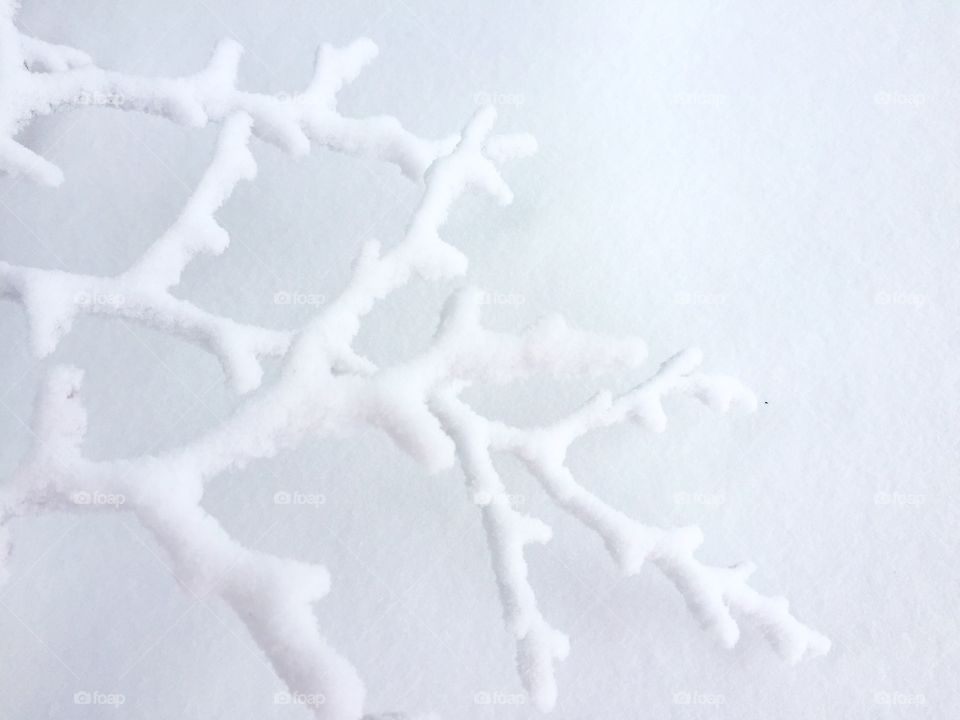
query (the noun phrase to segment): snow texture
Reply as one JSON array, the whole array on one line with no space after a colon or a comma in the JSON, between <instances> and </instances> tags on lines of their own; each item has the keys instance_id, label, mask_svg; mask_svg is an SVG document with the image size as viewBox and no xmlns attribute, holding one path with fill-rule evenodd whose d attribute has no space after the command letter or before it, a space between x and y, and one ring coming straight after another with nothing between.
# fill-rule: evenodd
<instances>
[{"instance_id":1,"label":"snow texture","mask_svg":"<svg viewBox=\"0 0 960 720\"><path fill-rule=\"evenodd\" d=\"M491 137L496 111L484 107L451 140L429 141L415 137L391 117L350 119L337 114L334 95L377 54L372 42L362 39L344 48L321 47L312 81L302 93L284 99L244 92L234 87L241 48L231 40L220 43L206 69L185 78L140 78L101 69L83 52L24 36L14 26L14 5L0 8L0 166L47 186L64 180L58 168L13 139L33 117L81 102L112 102L188 125L223 122L216 154L175 223L127 270L111 278L0 264L0 294L23 305L29 321L32 350L39 358L51 353L79 313L96 313L139 322L197 344L217 357L236 392L254 392L229 419L182 446L154 455L95 462L82 454L87 415L81 400L82 370L58 365L45 377L34 406L32 450L0 491L0 573L5 573L11 547L7 525L12 518L55 511L96 512L101 507L83 501L92 493L114 494L153 533L192 594L217 594L235 611L291 692L325 696L314 709L317 719L354 720L365 713L365 687L353 666L324 639L311 606L329 591L326 569L242 547L201 504L206 484L221 473L362 423L381 429L431 473L461 464L471 497L482 517L507 627L517 641L517 667L523 683L539 710L553 709L558 692L553 663L568 656L569 639L543 616L528 577L525 546L551 540L550 526L515 509L492 456L502 452L518 458L558 505L600 536L622 574L632 576L651 563L675 585L698 622L728 648L739 636L738 615L757 627L785 660L793 662L829 651L829 640L791 615L786 599L766 597L747 585L751 563L725 568L704 564L694 554L704 539L696 527L664 528L643 525L604 502L577 481L565 461L570 446L588 433L627 422L658 433L666 427L665 397L692 396L713 410L756 407L754 395L734 378L699 372L701 353L686 349L665 362L650 379L618 396L605 391L552 424L522 429L483 417L460 397L466 387L528 379L597 376L640 365L647 355L642 341L591 334L572 328L561 317L548 317L519 335L492 331L481 324L482 293L469 287L450 297L432 343L424 352L396 365L381 368L352 349L363 319L374 306L417 276L432 282L465 274L468 259L439 235L452 207L464 192L475 189L506 205L513 197L495 163L528 155L537 147L527 135ZM409 178L422 182L422 196L401 241L385 251L374 241L363 246L343 292L299 330L286 332L245 325L209 312L171 294L186 266L198 253L222 254L230 238L214 217L240 180L253 180L258 168L247 146L253 133L293 154L306 153L312 143L397 164ZM278 379L261 388L264 357L282 358Z\"/></svg>"}]
</instances>

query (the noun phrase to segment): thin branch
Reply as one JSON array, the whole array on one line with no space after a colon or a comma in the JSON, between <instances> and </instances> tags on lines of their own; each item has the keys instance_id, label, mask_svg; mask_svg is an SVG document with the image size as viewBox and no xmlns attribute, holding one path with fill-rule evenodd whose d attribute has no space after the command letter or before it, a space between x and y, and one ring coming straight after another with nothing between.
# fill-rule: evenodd
<instances>
[{"instance_id":1,"label":"thin branch","mask_svg":"<svg viewBox=\"0 0 960 720\"><path fill-rule=\"evenodd\" d=\"M126 271L111 278L16 266L0 261L0 296L20 302L24 306L30 327L31 348L37 357L46 357L54 351L60 339L69 332L78 314L117 317L147 325L199 345L217 357L235 390L245 392L259 386L262 376L261 357L280 357L288 350L291 334L244 324L208 312L172 295L168 289L177 284L186 265L200 253L221 254L229 244L229 236L213 217L241 179L252 180L256 174L256 164L247 146L252 120L241 112L225 122L214 158L177 221Z\"/></svg>"},{"instance_id":2,"label":"thin branch","mask_svg":"<svg viewBox=\"0 0 960 720\"><path fill-rule=\"evenodd\" d=\"M449 152L458 140L457 136L428 141L408 131L392 116L353 118L343 116L336 110L336 94L378 55L377 46L365 37L339 49L325 44L317 52L312 79L302 92L273 95L240 90L235 86L243 46L230 38L220 41L206 67L194 74L176 78L141 77L99 68L85 53L67 46L45 43L18 32L11 18L0 18L0 90L5 102L0 109L0 170L13 174L22 174L43 185L57 186L64 180L62 170L12 138L35 117L74 107L110 107L153 114L187 126L204 126L208 121L220 122L240 111L252 117L254 134L296 156L309 153L311 142L338 152L380 159L397 165L407 177L419 181L435 159ZM491 138L491 153L499 159L502 144L511 145L511 138Z\"/></svg>"},{"instance_id":3,"label":"thin branch","mask_svg":"<svg viewBox=\"0 0 960 720\"><path fill-rule=\"evenodd\" d=\"M535 526L511 508L505 488L494 467L491 452L506 452L520 459L558 505L599 535L624 576L637 574L648 558L679 590L695 618L727 648L736 644L740 632L731 610L757 625L777 652L790 663L829 652L830 640L791 616L786 599L765 597L751 588L746 581L755 568L751 562L724 569L703 564L693 556L704 539L698 527L668 529L641 524L606 503L578 483L565 463L572 442L592 431L629 421L651 430L662 431L667 421L661 402L671 394L691 395L721 412L736 404L752 410L756 402L753 394L733 378L693 372L702 360L699 351L684 351L665 362L654 376L634 389L614 399L609 393L600 393L576 411L545 427L521 429L483 418L457 397L459 390L455 384L436 394L431 405L442 420L443 428L455 438L462 465L475 500L482 508L509 630L519 639L518 654L524 685L542 710L552 709L557 694L552 662L565 654L559 632L545 624L528 581L522 546L532 541L546 542L551 531L541 523ZM527 638L528 627L544 628L534 639ZM519 626L517 615L526 619Z\"/></svg>"}]
</instances>

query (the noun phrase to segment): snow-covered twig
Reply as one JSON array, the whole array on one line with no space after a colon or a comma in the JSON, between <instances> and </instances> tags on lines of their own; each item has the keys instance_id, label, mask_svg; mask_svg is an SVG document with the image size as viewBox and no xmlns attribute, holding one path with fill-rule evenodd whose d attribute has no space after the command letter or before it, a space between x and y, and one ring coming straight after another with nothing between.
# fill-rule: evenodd
<instances>
[{"instance_id":1,"label":"snow-covered twig","mask_svg":"<svg viewBox=\"0 0 960 720\"><path fill-rule=\"evenodd\" d=\"M553 667L554 661L564 659L569 651L569 638L549 624L540 612L534 591L527 578L528 568L524 554L525 546L532 543L546 543L552 538L552 531L544 522L516 511L491 458L492 423L471 411L455 397L453 392L437 393L432 405L456 443L458 453L473 499L481 508L482 518L508 630L518 639L517 664L524 685L539 709L548 710L554 706L557 696L557 685Z\"/></svg>"},{"instance_id":2,"label":"snow-covered twig","mask_svg":"<svg viewBox=\"0 0 960 720\"><path fill-rule=\"evenodd\" d=\"M349 348L362 316L378 301L408 281L413 273L434 277L465 271L463 256L440 240L439 230L455 200L469 187L484 188L509 201L509 192L495 168L480 151L494 120L492 111L482 111L468 124L458 145L427 174L422 202L403 241L381 257L367 250L355 267L354 277L337 300L296 335L277 381L241 406L235 414L197 440L159 455L100 462L88 461L80 452L87 416L80 402L81 370L58 365L47 376L38 396L32 429L35 440L30 454L0 492L0 572L6 572L7 522L14 517L56 510L103 511L105 507L84 500L98 494L123 499L120 508L134 512L170 555L181 580L195 592L217 593L238 613L292 692L324 696L325 702L314 710L318 718L357 718L362 711L364 690L352 666L326 644L316 627L310 604L327 592L328 581L324 570L248 550L237 544L200 505L205 481L252 458L273 455L310 434L323 435L336 426L364 419L385 428L399 419L382 410L395 402L388 377ZM248 151L249 119L240 114L225 123L214 161L175 227L155 243L131 269L115 279L97 279L110 291L121 288L154 293L151 324L172 332L178 319L158 301L197 251L222 251L227 237L217 231L211 215L238 179L252 175L256 167ZM66 273L41 273L24 281L21 267L9 282L32 314L51 310L48 304L31 305L31 293L46 292L48 298L74 298L75 285L87 279ZM401 387L422 372L415 362L393 379ZM245 336L222 322L220 342L230 344ZM334 372L350 357L364 368L356 374ZM516 138L513 153L529 152L531 142Z\"/></svg>"},{"instance_id":3,"label":"snow-covered twig","mask_svg":"<svg viewBox=\"0 0 960 720\"><path fill-rule=\"evenodd\" d=\"M139 322L198 344L216 355L236 391L245 392L258 386L262 375L260 357L284 355L291 339L288 333L247 325L208 312L172 295L169 289L179 283L183 268L199 253L221 254L230 242L226 230L217 224L214 215L239 181L256 177L256 165L247 147L252 119L240 112L225 121L217 153L179 218L128 270L110 278L11 265L0 261L0 295L23 303L29 322L32 350L37 357L48 356L71 327L77 314L113 316Z\"/></svg>"},{"instance_id":4,"label":"snow-covered twig","mask_svg":"<svg viewBox=\"0 0 960 720\"><path fill-rule=\"evenodd\" d=\"M220 41L206 67L195 74L176 78L147 78L101 69L86 53L67 46L47 43L19 32L9 7L0 12L0 150L0 171L23 175L40 184L55 186L63 181L62 170L14 139L15 135L35 117L71 107L102 106L151 113L184 125L203 126L209 121L221 121L240 111L252 117L254 134L296 156L309 152L311 141L335 151L381 159L397 165L410 179L419 179L436 158L449 152L457 140L457 136L428 141L406 130L396 118L387 115L363 118L344 117L336 109L336 93L377 56L378 49L370 39L359 39L342 49L324 44L317 52L313 77L305 89L297 93L272 95L241 90L235 87L242 46L231 38ZM489 152L497 158L501 144L500 138L491 138Z\"/></svg>"},{"instance_id":5,"label":"snow-covered twig","mask_svg":"<svg viewBox=\"0 0 960 720\"><path fill-rule=\"evenodd\" d=\"M481 508L509 629L518 638L518 665L526 687L541 710L552 709L557 695L552 661L564 658L568 648L566 637L545 623L528 580L523 546L532 542L545 542L551 538L550 528L511 509L508 493L493 464L492 452L506 452L520 459L556 503L599 535L624 576L637 574L648 558L678 588L694 616L727 647L734 646L740 634L731 609L756 624L781 656L791 662L829 652L830 640L792 617L786 599L765 597L745 583L754 568L751 562L724 569L703 564L693 555L704 539L697 527L667 529L644 525L612 507L578 483L564 462L572 442L592 431L629 421L654 431L663 431L667 422L661 401L671 394L695 396L711 408L724 411L736 404L752 411L756 403L753 394L733 378L694 372L702 360L699 351L687 350L669 359L647 382L616 398L603 392L566 417L548 426L523 429L483 418L457 397L456 385L436 395L434 407L455 440L472 496Z\"/></svg>"},{"instance_id":6,"label":"snow-covered twig","mask_svg":"<svg viewBox=\"0 0 960 720\"><path fill-rule=\"evenodd\" d=\"M480 416L459 397L464 387L544 376L558 379L598 375L637 367L647 355L640 339L608 337L573 329L559 316L548 317L519 334L496 332L481 325L481 293L468 288L451 296L432 343L413 359L380 368L352 348L361 324L373 307L417 276L432 282L464 274L468 259L439 235L456 200L470 188L508 204L513 197L496 164L536 150L529 135L491 135L496 112L483 108L449 141L431 142L414 137L391 118L347 119L336 113L335 95L375 54L373 43L361 40L343 49L321 48L314 77L305 92L285 99L235 89L239 45L223 42L206 70L184 79L144 79L103 71L80 51L25 37L15 28L10 0L0 0L0 166L55 185L60 171L12 139L31 117L92 98L93 102L156 113L186 123L223 122L217 153L177 221L126 271L110 278L0 264L0 294L25 305L33 349L41 357L51 352L79 313L110 315L139 322L201 345L217 356L238 392L261 386L263 356L282 358L277 379L243 400L231 416L193 440L158 454L100 462L84 457L82 443L88 418L80 400L81 370L60 365L49 370L36 397L31 451L0 490L0 583L5 579L11 550L9 520L54 510L103 511L105 506L83 501L95 492L120 499L167 552L179 579L193 594L220 596L238 615L291 691L324 697L313 713L324 720L357 720L364 712L364 687L352 665L325 642L311 606L328 591L326 570L241 547L201 505L206 484L220 473L361 423L378 427L430 472L451 467L459 460L481 514L508 627L518 642L517 661L522 681L541 710L553 708L558 694L553 664L568 655L569 639L544 619L528 579L525 546L550 540L550 527L514 508L493 462L493 453L510 453L521 460L556 502L598 534L624 574L635 574L648 559L679 588L695 617L729 647L740 635L733 612L757 623L781 655L792 661L828 651L830 641L793 618L783 599L765 597L746 585L750 564L723 569L702 564L693 554L703 540L698 529L647 527L608 505L576 481L565 462L570 445L587 433L631 420L654 431L665 428L664 397L691 394L715 409L755 405L753 395L734 379L699 373L700 353L688 350L667 361L653 377L618 398L604 392L554 424L524 430ZM252 132L294 153L306 152L311 141L345 152L370 155L394 163L424 184L421 199L400 242L385 251L372 241L363 246L344 290L302 328L288 332L249 326L207 312L170 294L188 263L199 253L222 253L230 239L214 218L240 179L253 179L257 167L247 145Z\"/></svg>"}]
</instances>

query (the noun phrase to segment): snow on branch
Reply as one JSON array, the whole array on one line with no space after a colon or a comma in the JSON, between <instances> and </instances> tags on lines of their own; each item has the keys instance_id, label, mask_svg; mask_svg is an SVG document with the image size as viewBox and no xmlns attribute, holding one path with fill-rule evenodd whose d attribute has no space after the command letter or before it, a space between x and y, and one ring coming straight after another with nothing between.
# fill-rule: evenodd
<instances>
[{"instance_id":1,"label":"snow on branch","mask_svg":"<svg viewBox=\"0 0 960 720\"><path fill-rule=\"evenodd\" d=\"M323 436L334 428L363 418L385 427L374 408L389 406L391 391L382 373L349 348L361 320L374 304L417 275L434 278L465 271L465 258L439 238L439 230L455 200L468 188L484 189L507 201L510 192L480 148L494 121L493 111L481 111L465 128L461 141L426 175L422 201L403 240L382 256L367 247L355 267L354 276L339 298L294 336L277 381L244 404L223 423L197 439L160 455L94 463L80 452L87 419L79 398L81 371L58 365L49 372L38 394L32 427L33 450L0 491L0 575L5 573L9 547L7 523L11 518L54 510L103 511L104 507L88 501L93 497L123 498L114 508L133 512L170 556L179 579L193 593L218 594L236 611L292 692L325 697L315 711L317 718L358 718L363 710L364 688L353 667L325 642L317 627L310 605L325 594L330 583L323 569L250 551L237 544L200 505L206 480L257 457L269 457L310 435ZM201 252L222 252L228 239L213 221L213 214L239 179L252 178L255 168L246 146L250 119L239 113L224 124L216 156L178 221L128 271L115 278L98 278L97 292L131 292L151 299L142 316L125 315L186 338L197 328L182 325L167 291L193 256ZM32 323L58 330L46 337L52 345L68 324L47 319L57 316L57 299L65 299L59 317L72 318L74 292L92 279L67 273L4 266L4 292L24 302ZM518 135L501 157L530 151L531 143ZM221 322L222 338L209 337L225 343L236 341L237 329ZM419 374L416 366L399 373L399 385ZM349 360L360 367L353 373L342 370Z\"/></svg>"},{"instance_id":2,"label":"snow on branch","mask_svg":"<svg viewBox=\"0 0 960 720\"><path fill-rule=\"evenodd\" d=\"M35 72L61 72L71 69L92 65L92 59L85 53L68 46L49 43L26 35L20 35L20 47L25 65L28 70Z\"/></svg>"},{"instance_id":3,"label":"snow on branch","mask_svg":"<svg viewBox=\"0 0 960 720\"><path fill-rule=\"evenodd\" d=\"M528 568L524 554L525 546L532 543L544 544L552 538L552 531L545 523L515 510L491 458L491 422L467 410L450 392L446 398L442 393L434 399L434 409L443 420L445 427L456 443L459 457L475 502L481 507L482 518L508 630L518 641L517 664L523 684L539 709L548 710L554 706L558 692L553 665L555 660L563 660L569 652L569 638L551 626L540 612L534 591L528 580Z\"/></svg>"},{"instance_id":4,"label":"snow on branch","mask_svg":"<svg viewBox=\"0 0 960 720\"><path fill-rule=\"evenodd\" d=\"M228 233L216 222L214 214L229 197L239 180L253 180L257 166L247 146L252 119L240 112L225 121L215 157L176 222L126 271L111 278L16 266L0 261L0 297L16 300L24 306L29 323L32 352L40 358L51 354L78 314L113 316L135 321L198 344L216 355L235 389L242 392L258 387L262 374L259 358L283 356L291 340L287 333L246 325L207 312L186 301L174 297L168 290L179 282L183 269L198 253L221 254L229 243Z\"/></svg>"},{"instance_id":5,"label":"snow on branch","mask_svg":"<svg viewBox=\"0 0 960 720\"><path fill-rule=\"evenodd\" d=\"M352 665L330 647L318 628L311 604L326 595L330 586L328 572L322 567L281 558L242 547L199 503L202 492L195 471L186 464L178 465L151 457L94 463L81 457L80 447L86 426L86 415L80 402L81 371L59 365L47 375L38 395L32 425L35 441L31 453L0 495L0 578L4 572L9 551L5 523L11 517L50 510L97 511L122 509L133 513L170 557L176 578L195 597L219 596L236 612L292 693L317 694L320 690L325 701L317 710L317 718L356 718L362 714L364 687ZM97 503L95 498L113 498L112 503Z\"/></svg>"},{"instance_id":6,"label":"snow on branch","mask_svg":"<svg viewBox=\"0 0 960 720\"><path fill-rule=\"evenodd\" d=\"M235 86L243 47L229 38L219 42L207 66L194 74L176 78L147 78L99 68L86 53L64 45L50 44L23 34L16 28L11 12L0 16L0 171L23 175L40 184L55 186L63 181L62 170L14 139L15 135L35 117L77 106L103 106L154 114L188 126L203 126L209 121L219 122L240 111L252 117L254 134L296 156L308 153L312 142L339 152L377 158L397 165L408 178L418 180L436 158L449 152L458 139L454 136L439 140L424 140L404 128L396 118L387 115L364 118L347 118L337 111L335 95L378 55L377 46L368 39L360 39L341 49L325 44L317 52L313 77L302 92L272 95L241 90ZM500 160L503 146L512 144L508 138L491 138L491 157Z\"/></svg>"},{"instance_id":7,"label":"snow on branch","mask_svg":"<svg viewBox=\"0 0 960 720\"><path fill-rule=\"evenodd\" d=\"M554 665L569 653L569 639L543 616L528 576L525 548L551 540L550 527L514 508L493 456L504 452L518 458L557 504L599 535L623 574L633 575L649 562L674 583L697 621L730 647L739 639L738 617L757 625L780 655L791 661L827 652L830 641L794 618L784 599L763 596L747 584L751 563L724 568L705 565L694 556L703 539L698 528L663 528L641 524L606 503L578 482L565 462L570 446L585 434L627 422L658 432L667 426L663 400L670 395L693 396L715 410L755 407L754 395L735 379L699 372L700 352L687 350L669 359L651 378L619 396L602 392L568 415L542 427L518 428L481 416L459 397L465 387L543 377L559 380L635 369L646 359L646 344L634 337L610 337L573 328L559 316L549 316L516 335L483 327L480 291L467 287L450 296L432 342L413 358L380 368L352 347L363 322L374 306L416 278L434 283L466 273L467 257L440 236L447 217L462 194L473 189L507 205L513 198L497 164L533 153L537 144L529 135L491 135L496 113L482 108L452 140L434 143L417 139L391 118L347 119L336 113L335 94L375 56L374 45L364 39L344 48L321 47L313 79L301 94L285 99L235 89L239 45L222 42L206 70L184 79L143 79L101 70L81 51L28 38L15 29L10 1L0 1L0 165L55 184L60 171L13 140L13 134L35 115L78 103L84 93L120 94L120 107L158 113L180 122L223 121L216 153L175 223L124 272L107 278L0 263L0 294L25 306L33 351L48 356L79 314L106 315L140 323L199 345L216 356L240 393L261 386L263 357L281 358L275 380L243 399L233 414L192 440L154 455L94 462L82 454L87 417L80 398L82 371L64 365L49 369L36 396L30 451L0 490L0 583L10 570L10 519L53 511L131 511L169 556L178 579L192 595L220 597L236 612L290 691L325 698L312 711L322 720L356 720L366 713L364 686L353 666L324 640L312 604L327 593L331 582L324 568L243 548L201 505L206 485L213 477L259 458L269 458L317 437L339 436L362 423L381 429L430 472L461 464L473 502L478 505L508 630L517 642L517 665L522 682L541 711L554 707L559 692ZM248 146L252 132L297 154L314 143L395 163L423 184L421 197L399 242L385 250L372 240L362 247L343 291L301 328L287 332L246 325L207 312L171 294L194 256L223 253L230 240L215 216L238 182L255 178L257 168ZM118 500L110 506L89 502L97 494Z\"/></svg>"},{"instance_id":8,"label":"snow on branch","mask_svg":"<svg viewBox=\"0 0 960 720\"><path fill-rule=\"evenodd\" d=\"M520 459L557 504L599 535L624 576L637 574L648 559L677 587L695 618L727 648L736 645L740 632L731 610L754 622L783 659L793 662L829 652L830 640L792 617L786 599L765 597L745 583L755 566L749 562L725 569L702 564L693 554L704 540L698 527L664 529L641 524L601 500L577 482L564 461L572 442L589 432L628 421L659 433L667 423L661 401L670 394L689 395L722 412L737 404L750 411L757 405L753 394L733 378L693 372L702 360L699 351L687 350L666 361L652 378L615 399L610 393L600 393L576 411L550 425L526 430L483 418L458 398L455 386L436 396L435 408L455 440L472 496L481 509L509 630L518 638L518 665L526 688L542 711L553 708L557 695L552 661L565 657L569 645L564 635L547 624L540 613L528 578L523 546L531 542L547 542L552 534L548 527L511 509L508 492L493 465L492 452L506 452Z\"/></svg>"}]
</instances>

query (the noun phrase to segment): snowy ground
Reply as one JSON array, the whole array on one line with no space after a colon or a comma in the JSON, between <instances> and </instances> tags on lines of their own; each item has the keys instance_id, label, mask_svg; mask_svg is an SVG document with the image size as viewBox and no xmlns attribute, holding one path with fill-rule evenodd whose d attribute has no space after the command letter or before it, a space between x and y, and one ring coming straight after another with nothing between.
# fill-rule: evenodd
<instances>
[{"instance_id":1,"label":"snowy ground","mask_svg":"<svg viewBox=\"0 0 960 720\"><path fill-rule=\"evenodd\" d=\"M536 2L481 4L394 0L350 4L92 0L84 3L25 2L19 24L34 35L84 48L103 66L147 74L181 75L202 66L219 37L234 36L248 49L240 77L245 86L278 93L307 82L316 44L370 36L382 55L341 97L344 113L393 113L417 133L436 138L459 128L481 101L497 104L501 129L535 133L541 152L504 169L517 200L506 210L474 197L457 207L444 236L472 258L470 280L493 293L487 316L496 327L516 330L542 314L558 310L579 326L647 337L652 365L683 347L700 346L708 368L735 374L755 390L761 405L753 415L716 415L687 400L670 403L671 427L661 436L621 428L577 445L571 462L583 481L629 515L660 524L699 524L707 537L701 556L718 564L755 560L755 588L789 597L796 615L833 638L831 655L790 667L749 627L733 651L719 649L696 625L675 590L653 571L622 581L593 535L549 505L532 483L517 477L524 506L554 526L555 540L528 553L544 613L571 636L571 656L557 667L561 694L554 718L954 718L960 714L955 678L960 671L958 452L958 152L959 11L948 4L883 2L739 3ZM203 504L247 545L328 566L334 587L316 609L326 633L366 679L370 709L437 713L446 718L533 718L539 714L523 701L476 508L468 502L459 470L431 476L372 431L344 442L322 441L216 480ZM59 515L15 521L11 582L0 591L0 712L3 718L307 719L307 709L274 702L283 687L228 607L184 594L155 544L131 517ZM234 238L228 253L191 264L179 292L208 308L261 325L294 328L342 286L361 240L397 241L418 193L394 168L316 150L299 162L255 140L260 177L240 187L219 217ZM0 178L0 260L97 273L119 272L171 222L208 161L217 134L128 113L89 108L37 121L20 138L62 167L68 180L57 191ZM32 360L20 307L0 303L0 472L11 472L28 446L27 420L40 374L53 361L84 367L90 457L137 455L177 445L227 414L237 404L212 357L163 335L114 321L81 319L50 361ZM414 284L373 316L359 343L375 360L410 356L430 338L446 290ZM506 387L474 398L483 409L516 422L542 419L589 396L594 383ZM77 692L123 695L123 707L75 704ZM276 505L275 494L322 495L322 504ZM298 304L275 303L277 292L303 298Z\"/></svg>"}]
</instances>

